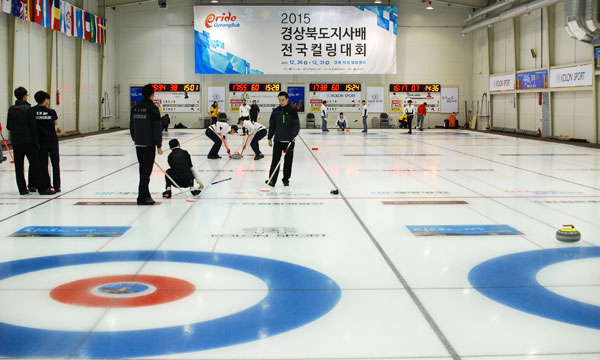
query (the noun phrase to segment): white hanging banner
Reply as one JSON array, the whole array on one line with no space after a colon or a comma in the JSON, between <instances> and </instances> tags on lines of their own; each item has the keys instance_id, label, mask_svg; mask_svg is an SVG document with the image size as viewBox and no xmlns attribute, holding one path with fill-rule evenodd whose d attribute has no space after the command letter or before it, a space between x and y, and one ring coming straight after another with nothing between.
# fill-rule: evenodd
<instances>
[{"instance_id":1,"label":"white hanging banner","mask_svg":"<svg viewBox=\"0 0 600 360\"><path fill-rule=\"evenodd\" d=\"M440 92L390 92L390 112L404 113L404 107L408 105L408 100L412 100L415 107L427 101L427 111L432 112L440 112L440 107L441 97Z\"/></svg>"},{"instance_id":2,"label":"white hanging banner","mask_svg":"<svg viewBox=\"0 0 600 360\"><path fill-rule=\"evenodd\" d=\"M234 91L229 91L229 112L237 112L245 99L248 105L252 105L252 101L256 100L259 107L261 113L270 112L279 105L278 98L278 92L256 91L257 92Z\"/></svg>"},{"instance_id":3,"label":"white hanging banner","mask_svg":"<svg viewBox=\"0 0 600 360\"><path fill-rule=\"evenodd\" d=\"M397 6L194 6L195 62L195 73L200 74L396 74L396 52Z\"/></svg>"},{"instance_id":4,"label":"white hanging banner","mask_svg":"<svg viewBox=\"0 0 600 360\"><path fill-rule=\"evenodd\" d=\"M208 111L210 111L210 108L215 101L217 101L219 109L219 112L225 112L225 86L209 86L207 91L208 107Z\"/></svg>"},{"instance_id":5,"label":"white hanging banner","mask_svg":"<svg viewBox=\"0 0 600 360\"><path fill-rule=\"evenodd\" d=\"M511 91L515 89L515 74L509 74L507 75L490 76L489 80L490 82L490 91Z\"/></svg>"},{"instance_id":6,"label":"white hanging banner","mask_svg":"<svg viewBox=\"0 0 600 360\"><path fill-rule=\"evenodd\" d=\"M361 92L350 92L328 91L324 92L310 92L310 111L320 113L322 102L327 100L327 108L329 113L338 112L350 113L351 112L361 112Z\"/></svg>"},{"instance_id":7,"label":"white hanging banner","mask_svg":"<svg viewBox=\"0 0 600 360\"><path fill-rule=\"evenodd\" d=\"M594 75L594 69L592 64L579 66L555 69L551 69L549 79L551 88L564 87L569 87L592 86L592 79Z\"/></svg>"},{"instance_id":8,"label":"white hanging banner","mask_svg":"<svg viewBox=\"0 0 600 360\"><path fill-rule=\"evenodd\" d=\"M384 87L367 87L367 104L369 112L378 113L384 112Z\"/></svg>"},{"instance_id":9,"label":"white hanging banner","mask_svg":"<svg viewBox=\"0 0 600 360\"><path fill-rule=\"evenodd\" d=\"M458 112L458 87L441 87L441 113L451 113Z\"/></svg>"}]
</instances>

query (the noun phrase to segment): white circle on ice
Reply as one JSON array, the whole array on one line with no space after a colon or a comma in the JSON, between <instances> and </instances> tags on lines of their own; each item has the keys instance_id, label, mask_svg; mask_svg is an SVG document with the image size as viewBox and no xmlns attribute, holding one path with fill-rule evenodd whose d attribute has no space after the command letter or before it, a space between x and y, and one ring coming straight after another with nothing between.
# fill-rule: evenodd
<instances>
[{"instance_id":1,"label":"white circle on ice","mask_svg":"<svg viewBox=\"0 0 600 360\"><path fill-rule=\"evenodd\" d=\"M255 305L264 299L268 293L268 285L260 279L248 273L224 267L200 264L165 262L116 262L60 267L28 273L8 278L0 281L0 288L3 294L0 298L0 309L11 309L11 311L0 311L0 321L19 326L53 330L76 331L114 331L137 330L183 325L215 319L239 312ZM154 275L178 278L193 284L196 290L192 295L173 302L150 306L127 308L111 308L107 313L106 308L75 306L58 302L50 298L49 294L51 290L63 284L83 279L126 274Z\"/></svg>"},{"instance_id":2,"label":"white circle on ice","mask_svg":"<svg viewBox=\"0 0 600 360\"><path fill-rule=\"evenodd\" d=\"M550 291L562 296L575 300L593 305L600 306L600 258L595 257L557 263L544 268L537 273L536 278L539 283Z\"/></svg>"}]
</instances>

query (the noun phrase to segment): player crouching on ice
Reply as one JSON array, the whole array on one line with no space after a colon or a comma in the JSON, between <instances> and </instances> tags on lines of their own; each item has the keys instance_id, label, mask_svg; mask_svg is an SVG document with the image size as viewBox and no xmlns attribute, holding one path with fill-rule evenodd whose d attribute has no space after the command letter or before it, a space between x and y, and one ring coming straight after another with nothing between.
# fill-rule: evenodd
<instances>
[{"instance_id":1,"label":"player crouching on ice","mask_svg":"<svg viewBox=\"0 0 600 360\"><path fill-rule=\"evenodd\" d=\"M162 193L164 198L172 198L171 186L173 185L181 190L184 188L190 188L191 194L195 196L200 194L204 186L195 170L194 170L190 155L186 150L181 149L179 141L176 139L169 140L169 145L171 152L168 157L168 163L170 168L166 170L165 178L166 184L166 191ZM198 189L193 189L194 178L198 184Z\"/></svg>"}]
</instances>

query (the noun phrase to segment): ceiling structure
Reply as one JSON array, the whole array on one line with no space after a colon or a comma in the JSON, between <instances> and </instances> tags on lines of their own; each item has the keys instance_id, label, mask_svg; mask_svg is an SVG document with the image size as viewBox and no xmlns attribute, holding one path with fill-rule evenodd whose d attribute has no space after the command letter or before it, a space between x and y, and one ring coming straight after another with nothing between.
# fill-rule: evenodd
<instances>
[{"instance_id":1,"label":"ceiling structure","mask_svg":"<svg viewBox=\"0 0 600 360\"><path fill-rule=\"evenodd\" d=\"M345 6L368 5L397 5L402 1L398 0L382 0L380 4L374 4L373 0L369 1L359 0L270 0L219 0L218 4L214 4L209 0L195 0L194 5L242 5L249 6L272 5L324 5ZM432 0L433 3L440 3L461 6L470 7L476 9L484 7L488 5L488 0ZM155 0L100 0L100 6L112 7L131 4L142 3Z\"/></svg>"}]
</instances>

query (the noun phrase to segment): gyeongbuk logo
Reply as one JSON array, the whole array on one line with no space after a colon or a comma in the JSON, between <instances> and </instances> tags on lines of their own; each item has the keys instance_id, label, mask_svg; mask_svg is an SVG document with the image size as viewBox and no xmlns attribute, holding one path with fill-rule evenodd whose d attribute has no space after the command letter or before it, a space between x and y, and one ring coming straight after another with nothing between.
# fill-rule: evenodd
<instances>
[{"instance_id":1,"label":"gyeongbuk logo","mask_svg":"<svg viewBox=\"0 0 600 360\"><path fill-rule=\"evenodd\" d=\"M256 227L244 228L242 232L233 234L212 234L211 237L247 238L302 238L321 237L325 237L325 234L319 233L299 233L296 228L280 226L281 227Z\"/></svg>"},{"instance_id":2,"label":"gyeongbuk logo","mask_svg":"<svg viewBox=\"0 0 600 360\"><path fill-rule=\"evenodd\" d=\"M240 23L236 23L237 17L229 12L227 14L223 12L221 15L209 14L205 19L205 28L222 27L230 28L235 27L240 27Z\"/></svg>"}]
</instances>

